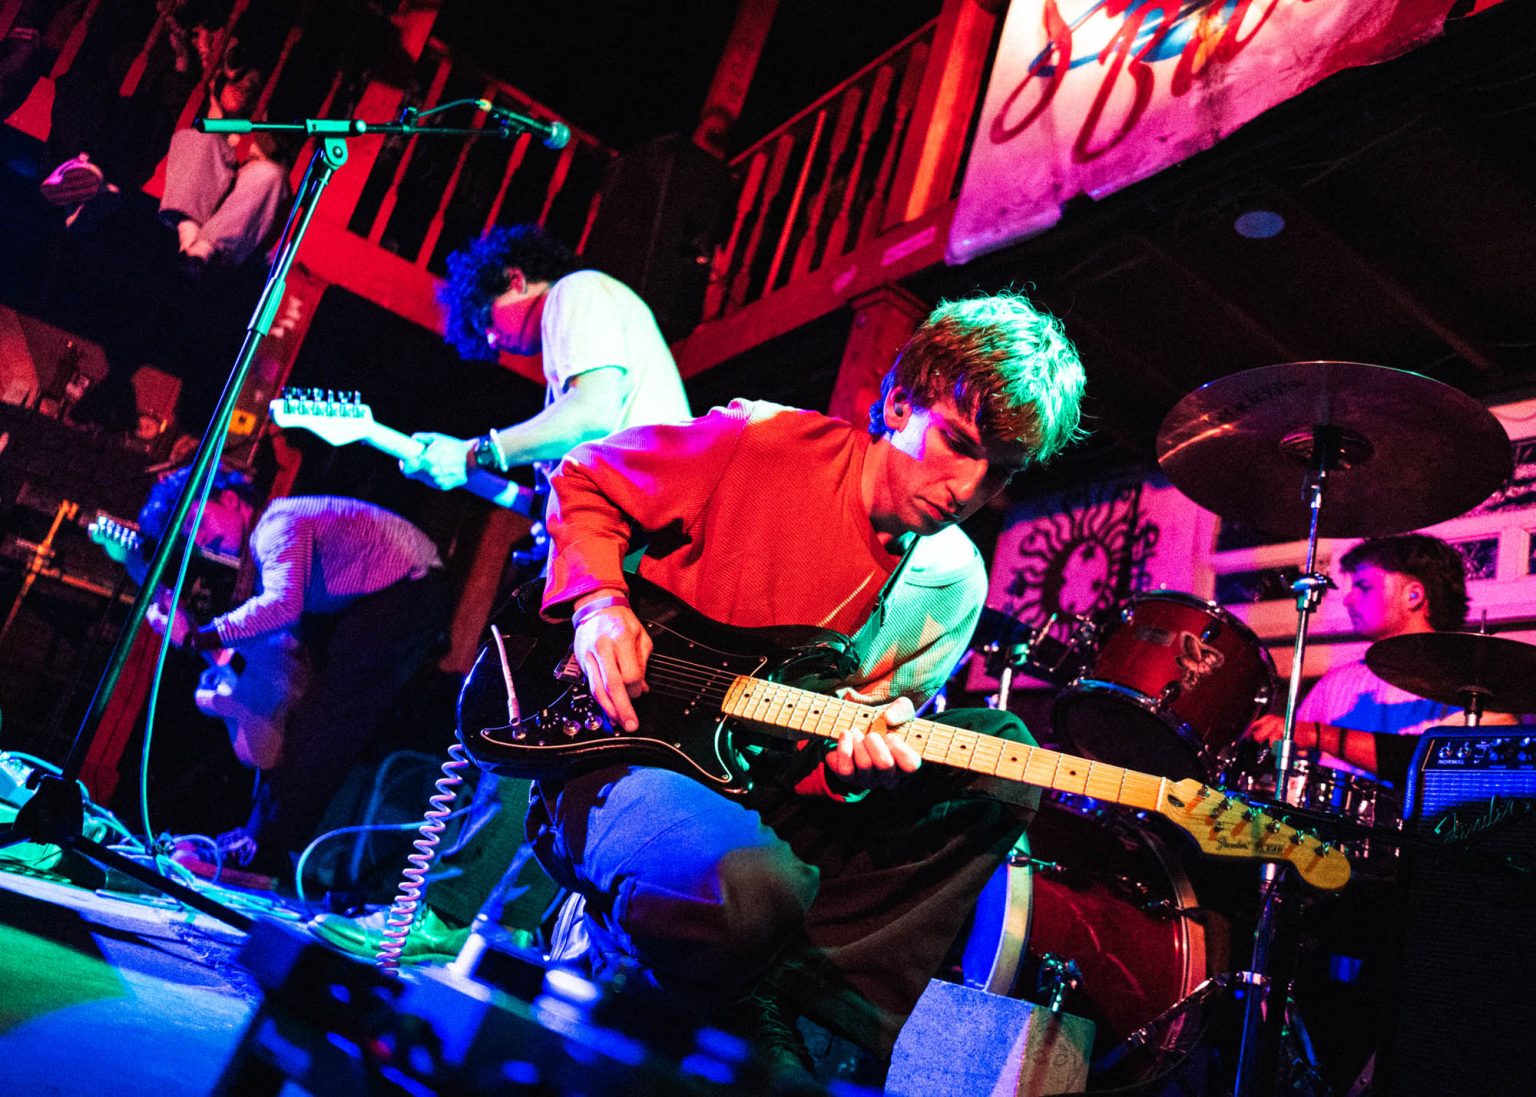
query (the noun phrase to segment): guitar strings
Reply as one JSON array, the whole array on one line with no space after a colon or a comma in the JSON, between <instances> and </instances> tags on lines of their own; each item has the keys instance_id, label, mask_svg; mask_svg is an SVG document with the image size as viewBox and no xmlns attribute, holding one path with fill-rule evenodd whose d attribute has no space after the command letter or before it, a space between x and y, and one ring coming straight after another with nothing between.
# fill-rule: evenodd
<instances>
[{"instance_id":1,"label":"guitar strings","mask_svg":"<svg viewBox=\"0 0 1536 1097\"><path fill-rule=\"evenodd\" d=\"M919 721L949 731L952 737L941 750L938 742L931 739L922 752L924 759L949 763L974 772L987 773L986 767L953 763L949 757L955 743L962 743L971 753L968 761L974 763L982 761L975 753L975 747L996 741L1005 753L1022 751L1026 760L1054 761L1056 771L1063 762L1082 765L1086 769L1084 785L1096 770L1100 781L1118 776L1119 799L1133 791L1145 794L1162 782L1159 777L1088 759L1082 759L1038 746L1010 741L964 729L940 725L932 721ZM739 674L706 666L675 657L652 653L646 675L657 694L683 699L696 698L722 703ZM814 695L832 705L860 710L866 708L835 697ZM1230 810L1240 806L1252 811L1251 806L1225 793ZM1268 815L1256 811L1252 825L1273 822ZM1048 781L1045 787L1054 787L1055 781ZM781 684L764 682L773 687Z\"/></svg>"}]
</instances>

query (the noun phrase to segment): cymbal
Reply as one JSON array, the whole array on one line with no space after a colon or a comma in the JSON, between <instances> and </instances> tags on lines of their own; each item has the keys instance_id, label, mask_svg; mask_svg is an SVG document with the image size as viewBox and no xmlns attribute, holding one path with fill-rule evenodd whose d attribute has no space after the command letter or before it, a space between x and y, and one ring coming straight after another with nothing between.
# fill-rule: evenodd
<instances>
[{"instance_id":1,"label":"cymbal","mask_svg":"<svg viewBox=\"0 0 1536 1097\"><path fill-rule=\"evenodd\" d=\"M1325 537L1379 536L1421 528L1460 515L1483 501L1507 480L1513 468L1512 446L1500 422L1480 403L1455 388L1416 373L1356 362L1306 361L1250 369L1210 382L1181 399L1162 422L1157 441L1158 464L1181 493L1222 517L1243 522L1278 536L1306 537L1311 521L1305 489L1319 431L1334 456L1326 483L1319 533Z\"/></svg>"},{"instance_id":2,"label":"cymbal","mask_svg":"<svg viewBox=\"0 0 1536 1097\"><path fill-rule=\"evenodd\" d=\"M1434 632L1402 635L1378 641L1366 651L1366 665L1384 680L1422 698L1468 708L1473 694L1480 695L1483 710L1518 713L1536 712L1536 646L1509 638L1469 632Z\"/></svg>"}]
</instances>

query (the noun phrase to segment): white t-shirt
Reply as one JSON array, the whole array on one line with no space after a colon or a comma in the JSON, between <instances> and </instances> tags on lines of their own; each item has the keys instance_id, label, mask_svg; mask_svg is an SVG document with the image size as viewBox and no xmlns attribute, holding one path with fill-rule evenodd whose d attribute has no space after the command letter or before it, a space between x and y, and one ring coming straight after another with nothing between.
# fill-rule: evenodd
<instances>
[{"instance_id":1,"label":"white t-shirt","mask_svg":"<svg viewBox=\"0 0 1536 1097\"><path fill-rule=\"evenodd\" d=\"M546 406L562 396L573 378L597 369L614 367L624 371L630 383L624 406L612 429L687 420L691 415L676 364L648 306L625 284L597 271L583 269L557 280L547 293L541 324L542 360L547 387Z\"/></svg>"}]
</instances>

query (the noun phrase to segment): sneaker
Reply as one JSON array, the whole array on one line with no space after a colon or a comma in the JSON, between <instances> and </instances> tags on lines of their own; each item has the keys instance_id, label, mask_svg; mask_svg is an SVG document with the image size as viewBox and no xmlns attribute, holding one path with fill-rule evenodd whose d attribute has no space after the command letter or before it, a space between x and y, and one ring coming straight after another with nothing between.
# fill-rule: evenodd
<instances>
[{"instance_id":1,"label":"sneaker","mask_svg":"<svg viewBox=\"0 0 1536 1097\"><path fill-rule=\"evenodd\" d=\"M761 1061L775 1079L783 1085L813 1087L817 1085L814 1073L814 1060L796 1021L777 995L761 989L720 1010L713 1020L717 1027L745 1038L751 1043Z\"/></svg>"},{"instance_id":2,"label":"sneaker","mask_svg":"<svg viewBox=\"0 0 1536 1097\"><path fill-rule=\"evenodd\" d=\"M315 937L341 951L372 961L383 943L389 907L363 916L350 918L340 914L322 912L308 923L309 930ZM469 927L455 928L446 924L428 907L421 907L411 926L400 956L400 964L447 963L455 959L469 937Z\"/></svg>"},{"instance_id":3,"label":"sneaker","mask_svg":"<svg viewBox=\"0 0 1536 1097\"><path fill-rule=\"evenodd\" d=\"M55 206L80 206L96 197L104 185L103 171L89 160L88 154L83 152L59 165L44 179L39 188L43 198Z\"/></svg>"},{"instance_id":4,"label":"sneaker","mask_svg":"<svg viewBox=\"0 0 1536 1097\"><path fill-rule=\"evenodd\" d=\"M121 200L121 191L115 184L106 183L93 198L76 207L65 220L65 227L79 233L91 232L108 216L115 211Z\"/></svg>"}]
</instances>

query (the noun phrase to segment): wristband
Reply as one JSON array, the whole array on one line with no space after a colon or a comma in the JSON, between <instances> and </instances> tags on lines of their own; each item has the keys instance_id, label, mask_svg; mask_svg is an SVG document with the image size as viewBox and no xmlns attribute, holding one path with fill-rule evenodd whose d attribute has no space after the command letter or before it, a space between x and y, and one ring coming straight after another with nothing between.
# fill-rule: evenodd
<instances>
[{"instance_id":1,"label":"wristband","mask_svg":"<svg viewBox=\"0 0 1536 1097\"><path fill-rule=\"evenodd\" d=\"M574 613L572 619L572 629L578 628L588 619L598 611L615 606L629 607L630 603L626 594L616 593L595 598L582 604Z\"/></svg>"}]
</instances>

